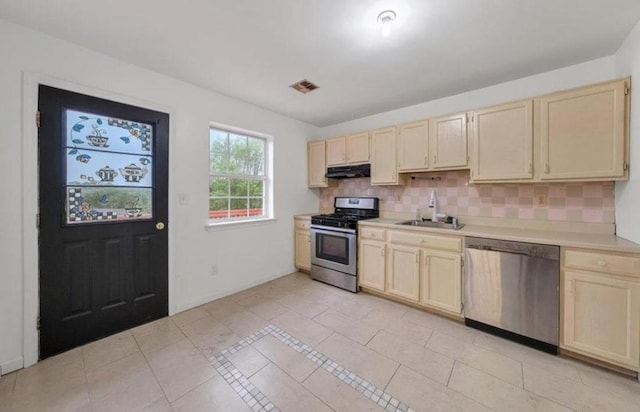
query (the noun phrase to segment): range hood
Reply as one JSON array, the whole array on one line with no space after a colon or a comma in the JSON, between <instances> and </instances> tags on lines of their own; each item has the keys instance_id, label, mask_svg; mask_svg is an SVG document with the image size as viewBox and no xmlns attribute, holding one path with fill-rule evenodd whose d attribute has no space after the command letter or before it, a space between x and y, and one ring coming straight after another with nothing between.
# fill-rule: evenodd
<instances>
[{"instance_id":1,"label":"range hood","mask_svg":"<svg viewBox=\"0 0 640 412\"><path fill-rule=\"evenodd\" d=\"M366 177L370 177L370 164L361 164L359 165L355 165L332 167L328 167L326 175L327 178L341 179L345 178Z\"/></svg>"}]
</instances>

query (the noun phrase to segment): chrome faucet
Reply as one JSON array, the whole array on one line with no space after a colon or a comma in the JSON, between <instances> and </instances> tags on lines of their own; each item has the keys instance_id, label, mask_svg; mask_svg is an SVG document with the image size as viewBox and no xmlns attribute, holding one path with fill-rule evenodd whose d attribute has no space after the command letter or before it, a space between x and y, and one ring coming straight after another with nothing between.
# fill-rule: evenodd
<instances>
[{"instance_id":1,"label":"chrome faucet","mask_svg":"<svg viewBox=\"0 0 640 412\"><path fill-rule=\"evenodd\" d=\"M435 190L432 190L430 196L428 207L432 209L432 219L431 219L433 222L437 222L438 220L439 207L438 205L437 194Z\"/></svg>"}]
</instances>

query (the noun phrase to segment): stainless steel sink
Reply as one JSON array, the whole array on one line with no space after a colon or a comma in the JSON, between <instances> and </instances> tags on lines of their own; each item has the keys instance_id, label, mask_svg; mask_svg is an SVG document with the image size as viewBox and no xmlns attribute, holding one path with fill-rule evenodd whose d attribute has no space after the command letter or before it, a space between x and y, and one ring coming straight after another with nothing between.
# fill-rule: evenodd
<instances>
[{"instance_id":1,"label":"stainless steel sink","mask_svg":"<svg viewBox=\"0 0 640 412\"><path fill-rule=\"evenodd\" d=\"M405 221L397 223L399 225L423 227L439 228L444 229L458 230L464 226L464 224L459 224L455 226L451 223L437 222L427 220L423 221L415 220L408 220L410 221Z\"/></svg>"}]
</instances>

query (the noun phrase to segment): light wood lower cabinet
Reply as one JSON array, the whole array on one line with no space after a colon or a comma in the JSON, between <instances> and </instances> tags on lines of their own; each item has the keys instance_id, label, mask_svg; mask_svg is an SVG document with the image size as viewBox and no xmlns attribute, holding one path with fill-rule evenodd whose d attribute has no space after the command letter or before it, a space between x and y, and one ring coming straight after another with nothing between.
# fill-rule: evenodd
<instances>
[{"instance_id":1,"label":"light wood lower cabinet","mask_svg":"<svg viewBox=\"0 0 640 412\"><path fill-rule=\"evenodd\" d=\"M462 257L458 254L438 252L423 249L422 254L420 303L430 306L459 314L462 312L461 290L462 280Z\"/></svg>"},{"instance_id":2,"label":"light wood lower cabinet","mask_svg":"<svg viewBox=\"0 0 640 412\"><path fill-rule=\"evenodd\" d=\"M420 268L419 264L420 254L420 249L401 245L389 244L388 248L389 254L387 263L388 267L388 275L387 289L389 294L416 302L419 302L420 292Z\"/></svg>"},{"instance_id":3,"label":"light wood lower cabinet","mask_svg":"<svg viewBox=\"0 0 640 412\"><path fill-rule=\"evenodd\" d=\"M461 298L462 276L462 237L438 235L431 232L392 230L388 230L365 226L359 230L359 285L364 288L374 290L401 300L453 315L460 316L462 309Z\"/></svg>"},{"instance_id":4,"label":"light wood lower cabinet","mask_svg":"<svg viewBox=\"0 0 640 412\"><path fill-rule=\"evenodd\" d=\"M359 284L379 291L384 292L386 288L385 283L386 266L385 262L386 256L386 244L382 242L367 240L361 240L359 243L359 264L358 268L359 272Z\"/></svg>"},{"instance_id":5,"label":"light wood lower cabinet","mask_svg":"<svg viewBox=\"0 0 640 412\"><path fill-rule=\"evenodd\" d=\"M295 243L295 267L302 270L310 271L311 265L311 251L310 232L309 228L310 222L310 218L294 218L295 231L294 235Z\"/></svg>"},{"instance_id":6,"label":"light wood lower cabinet","mask_svg":"<svg viewBox=\"0 0 640 412\"><path fill-rule=\"evenodd\" d=\"M637 371L640 370L640 274L637 267L638 256L631 255L574 249L563 250L562 292L563 322L561 348Z\"/></svg>"}]
</instances>

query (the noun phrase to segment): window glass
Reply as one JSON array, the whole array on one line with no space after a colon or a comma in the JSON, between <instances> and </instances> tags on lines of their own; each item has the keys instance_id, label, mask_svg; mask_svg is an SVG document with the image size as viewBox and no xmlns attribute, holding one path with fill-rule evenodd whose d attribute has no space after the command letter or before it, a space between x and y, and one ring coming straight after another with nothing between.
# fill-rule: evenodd
<instances>
[{"instance_id":1,"label":"window glass","mask_svg":"<svg viewBox=\"0 0 640 412\"><path fill-rule=\"evenodd\" d=\"M270 194L271 180L267 173L268 149L269 142L266 138L211 128L210 133L210 144L209 217L212 222L239 221L260 218L271 217L267 207Z\"/></svg>"}]
</instances>

